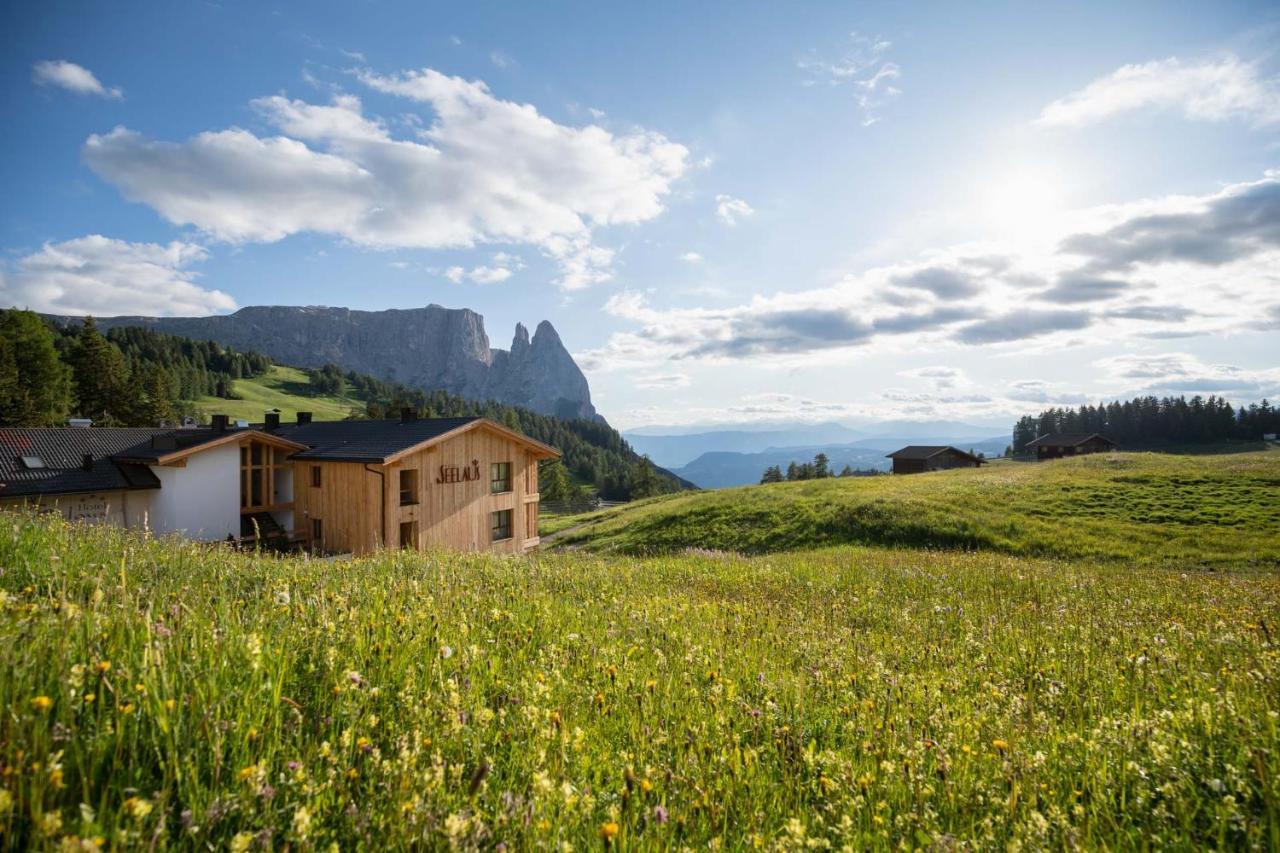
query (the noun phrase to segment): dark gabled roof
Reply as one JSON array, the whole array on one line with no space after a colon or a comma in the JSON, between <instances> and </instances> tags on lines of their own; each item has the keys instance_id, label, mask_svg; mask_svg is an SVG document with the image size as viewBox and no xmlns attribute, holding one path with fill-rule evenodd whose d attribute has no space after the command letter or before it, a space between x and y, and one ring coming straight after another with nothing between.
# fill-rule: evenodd
<instances>
[{"instance_id":1,"label":"dark gabled roof","mask_svg":"<svg viewBox=\"0 0 1280 853\"><path fill-rule=\"evenodd\" d=\"M396 454L482 419L473 417L455 418L422 418L414 420L362 420L313 422L306 424L283 424L272 432L289 440L308 445L309 449L295 454L293 458L319 460L381 462Z\"/></svg>"},{"instance_id":2,"label":"dark gabled roof","mask_svg":"<svg viewBox=\"0 0 1280 853\"><path fill-rule=\"evenodd\" d=\"M978 457L952 446L933 446L911 445L889 454L885 458L917 460L925 460L946 452L950 452L977 461L981 461Z\"/></svg>"},{"instance_id":3,"label":"dark gabled roof","mask_svg":"<svg viewBox=\"0 0 1280 853\"><path fill-rule=\"evenodd\" d=\"M154 473L144 465L116 461L111 457L140 445L149 445L154 436L171 434L173 429L75 427L71 428L0 428L0 498L139 489L159 488L160 484ZM38 457L46 467L31 469L23 464L21 457ZM87 470L84 466L84 454L91 456L92 464Z\"/></svg>"},{"instance_id":4,"label":"dark gabled roof","mask_svg":"<svg viewBox=\"0 0 1280 853\"><path fill-rule=\"evenodd\" d=\"M1027 443L1026 447L1075 447L1095 438L1112 445L1117 446L1115 442L1099 433L1054 433L1039 437Z\"/></svg>"},{"instance_id":5,"label":"dark gabled roof","mask_svg":"<svg viewBox=\"0 0 1280 853\"><path fill-rule=\"evenodd\" d=\"M526 445L544 458L557 458L560 453L551 447L483 417L457 417L453 418L422 418L410 420L361 420L314 422L303 424L284 424L272 431L274 435L305 445L311 448L294 454L292 458L303 460L347 461L373 463L388 463L410 451L469 428L484 428L504 435L512 440Z\"/></svg>"}]
</instances>

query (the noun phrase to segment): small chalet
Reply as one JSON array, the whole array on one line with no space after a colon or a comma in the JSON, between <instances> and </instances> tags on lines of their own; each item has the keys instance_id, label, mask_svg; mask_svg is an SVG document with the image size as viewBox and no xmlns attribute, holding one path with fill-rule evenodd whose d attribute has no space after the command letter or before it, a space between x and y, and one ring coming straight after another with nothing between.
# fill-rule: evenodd
<instances>
[{"instance_id":1,"label":"small chalet","mask_svg":"<svg viewBox=\"0 0 1280 853\"><path fill-rule=\"evenodd\" d=\"M894 474L920 473L964 467L978 467L985 461L979 457L951 446L908 446L887 455L892 461L892 470Z\"/></svg>"},{"instance_id":2,"label":"small chalet","mask_svg":"<svg viewBox=\"0 0 1280 853\"><path fill-rule=\"evenodd\" d=\"M103 428L88 426L30 429L0 428L0 506L26 504L60 511L65 517L203 540L281 540L329 552L366 553L381 547L425 548L429 546L519 553L538 545L538 460L558 458L558 451L486 418L418 418L408 410L397 420L312 422L309 413L299 413L297 423L283 424L271 413L262 425L231 424L226 416L215 415L211 427L172 429Z\"/></svg>"},{"instance_id":3,"label":"small chalet","mask_svg":"<svg viewBox=\"0 0 1280 853\"><path fill-rule=\"evenodd\" d=\"M1115 442L1098 433L1055 433L1039 437L1027 444L1027 449L1035 448L1038 460L1044 460L1109 451L1119 448Z\"/></svg>"}]
</instances>

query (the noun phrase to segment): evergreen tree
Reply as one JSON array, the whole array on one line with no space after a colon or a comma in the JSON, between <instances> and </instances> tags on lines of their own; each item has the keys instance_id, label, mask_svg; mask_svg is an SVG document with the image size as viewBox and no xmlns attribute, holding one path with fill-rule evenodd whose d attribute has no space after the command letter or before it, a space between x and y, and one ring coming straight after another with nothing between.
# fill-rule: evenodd
<instances>
[{"instance_id":1,"label":"evergreen tree","mask_svg":"<svg viewBox=\"0 0 1280 853\"><path fill-rule=\"evenodd\" d=\"M789 463L786 472L786 481L794 481L800 479L800 470L796 463L793 461Z\"/></svg>"},{"instance_id":2,"label":"evergreen tree","mask_svg":"<svg viewBox=\"0 0 1280 853\"><path fill-rule=\"evenodd\" d=\"M813 474L814 478L826 478L830 476L829 463L829 459L825 453L820 452L814 456L813 467Z\"/></svg>"},{"instance_id":3,"label":"evergreen tree","mask_svg":"<svg viewBox=\"0 0 1280 853\"><path fill-rule=\"evenodd\" d=\"M16 309L0 312L0 426L44 426L61 424L65 419L70 405L70 385L67 368L60 359L52 331L34 312Z\"/></svg>"},{"instance_id":4,"label":"evergreen tree","mask_svg":"<svg viewBox=\"0 0 1280 853\"><path fill-rule=\"evenodd\" d=\"M558 459L541 463L539 470L539 492L542 499L549 502L563 502L569 500L571 493L571 483L567 472L563 463Z\"/></svg>"},{"instance_id":5,"label":"evergreen tree","mask_svg":"<svg viewBox=\"0 0 1280 853\"><path fill-rule=\"evenodd\" d=\"M158 365L152 365L143 369L142 375L133 382L139 393L132 419L133 426L156 426L165 421L172 421L176 413L172 378L165 369Z\"/></svg>"},{"instance_id":6,"label":"evergreen tree","mask_svg":"<svg viewBox=\"0 0 1280 853\"><path fill-rule=\"evenodd\" d=\"M783 475L779 466L776 465L767 467L763 474L760 482L763 484L781 482L783 479Z\"/></svg>"},{"instance_id":7,"label":"evergreen tree","mask_svg":"<svg viewBox=\"0 0 1280 853\"><path fill-rule=\"evenodd\" d=\"M72 374L75 387L75 408L79 415L93 419L98 425L115 425L128 422L130 406L128 398L127 371L123 356L118 348L101 335L92 317L87 317L84 322L71 355Z\"/></svg>"},{"instance_id":8,"label":"evergreen tree","mask_svg":"<svg viewBox=\"0 0 1280 853\"><path fill-rule=\"evenodd\" d=\"M850 465L846 464L839 474L841 478L854 476L854 471Z\"/></svg>"},{"instance_id":9,"label":"evergreen tree","mask_svg":"<svg viewBox=\"0 0 1280 853\"><path fill-rule=\"evenodd\" d=\"M637 499L649 497L660 494L660 485L653 464L647 456L642 456L635 464L630 487L631 499Z\"/></svg>"}]
</instances>

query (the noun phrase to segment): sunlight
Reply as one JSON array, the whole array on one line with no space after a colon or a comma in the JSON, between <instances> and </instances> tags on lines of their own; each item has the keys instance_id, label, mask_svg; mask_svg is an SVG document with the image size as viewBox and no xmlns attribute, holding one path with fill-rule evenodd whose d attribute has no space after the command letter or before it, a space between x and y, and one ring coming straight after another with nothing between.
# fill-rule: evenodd
<instances>
[{"instance_id":1,"label":"sunlight","mask_svg":"<svg viewBox=\"0 0 1280 853\"><path fill-rule=\"evenodd\" d=\"M1014 239L1029 239L1050 236L1060 222L1064 212L1065 192L1061 179L1047 169L1031 168L1019 168L1004 172L1000 177L987 183L979 194L978 211L987 225L997 231L999 236Z\"/></svg>"}]
</instances>

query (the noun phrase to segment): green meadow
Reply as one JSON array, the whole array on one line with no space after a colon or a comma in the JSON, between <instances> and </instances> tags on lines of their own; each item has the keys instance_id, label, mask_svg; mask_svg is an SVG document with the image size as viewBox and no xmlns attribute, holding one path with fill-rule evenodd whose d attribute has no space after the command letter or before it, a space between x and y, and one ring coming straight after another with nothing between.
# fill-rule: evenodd
<instances>
[{"instance_id":1,"label":"green meadow","mask_svg":"<svg viewBox=\"0 0 1280 853\"><path fill-rule=\"evenodd\" d=\"M1194 456L1148 453L1118 453L1042 463L997 462L980 468L915 475L829 479L674 494L584 516L555 544L597 551L636 554L675 553L691 547L756 554L860 543L898 547L979 550L1027 556L1116 560L1129 563L1274 568L1280 564L1280 451L1270 451Z\"/></svg>"},{"instance_id":2,"label":"green meadow","mask_svg":"<svg viewBox=\"0 0 1280 853\"><path fill-rule=\"evenodd\" d=\"M283 421L295 420L298 410L311 411L316 420L343 420L355 409L364 410L366 402L354 396L316 394L303 370L273 364L264 375L251 378L235 380L230 389L237 399L203 397L194 401L195 408L205 416L217 413L228 414L234 419L242 419L254 423L262 422L264 413L278 408L281 412Z\"/></svg>"},{"instance_id":3,"label":"green meadow","mask_svg":"<svg viewBox=\"0 0 1280 853\"><path fill-rule=\"evenodd\" d=\"M820 505L906 507L856 545L850 528L785 553L738 521L705 527L708 546L684 549L673 536L647 556L577 549L523 557L393 552L351 561L280 557L83 526L18 512L0 513L0 849L623 849L1280 848L1280 575L1275 568L1276 454L1192 460L1138 456L912 477L810 483L670 498L603 515L589 545L622 550L625 518L656 533L679 507L796 504L820 519ZM802 528L782 505L771 523L799 543ZM1078 531L1052 549L1040 524ZM748 556L729 553L730 530L742 530Z\"/></svg>"}]
</instances>

